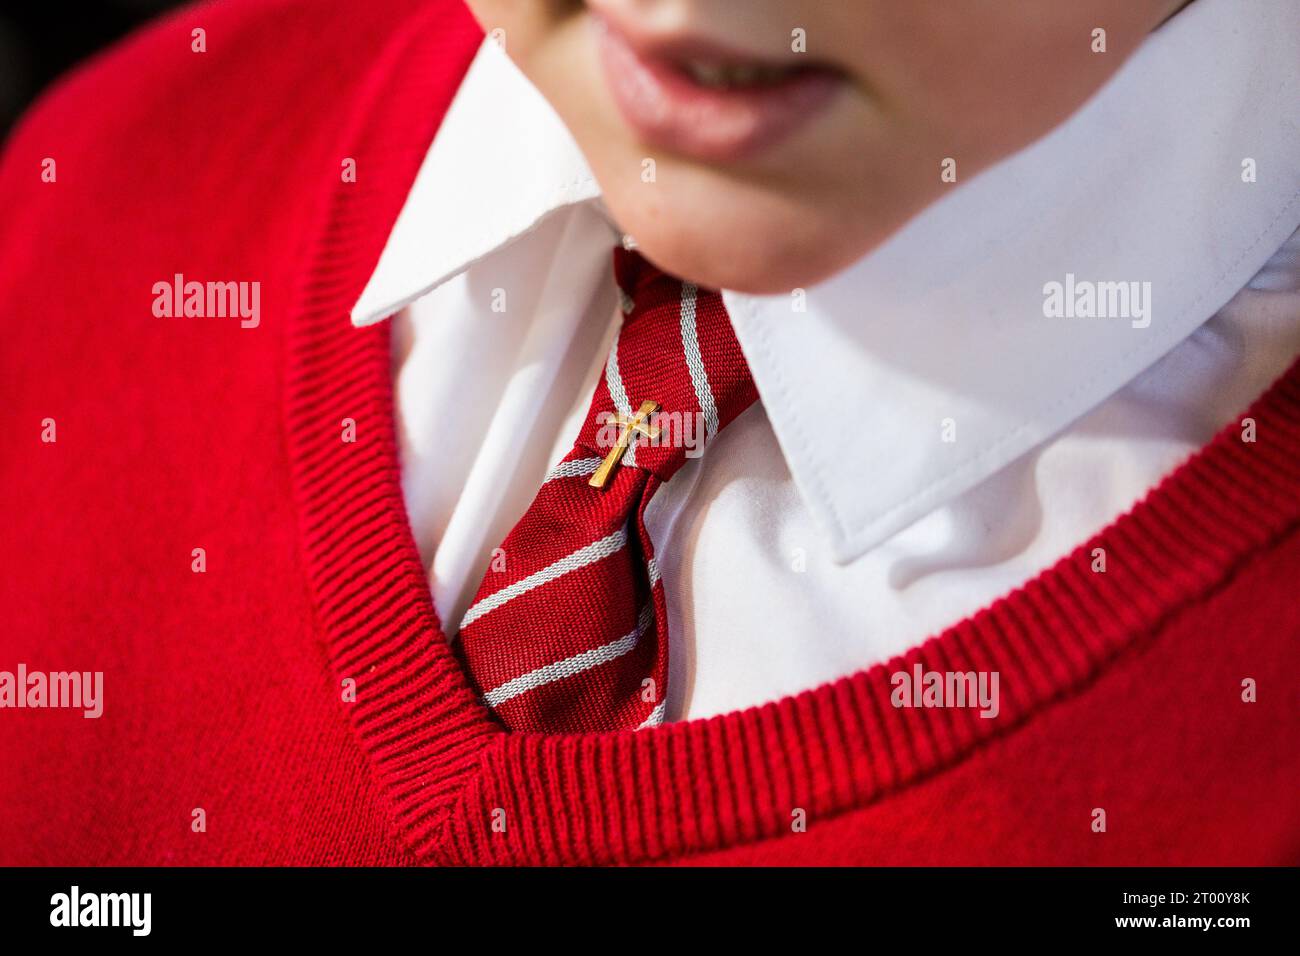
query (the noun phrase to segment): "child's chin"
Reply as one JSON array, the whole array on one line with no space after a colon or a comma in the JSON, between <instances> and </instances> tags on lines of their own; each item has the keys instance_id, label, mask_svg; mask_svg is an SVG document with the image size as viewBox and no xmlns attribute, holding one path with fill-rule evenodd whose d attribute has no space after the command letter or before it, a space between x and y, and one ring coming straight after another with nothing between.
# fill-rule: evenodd
<instances>
[{"instance_id":1,"label":"child's chin","mask_svg":"<svg viewBox=\"0 0 1300 956\"><path fill-rule=\"evenodd\" d=\"M731 226L719 220L700 217L687 223L658 228L663 221L648 223L639 233L635 227L627 229L635 238L640 251L663 270L706 288L721 289L750 294L781 294L816 284L851 264L879 243L877 238L849 232L829 224L822 230L807 218L795 223L782 219Z\"/></svg>"},{"instance_id":2,"label":"child's chin","mask_svg":"<svg viewBox=\"0 0 1300 956\"><path fill-rule=\"evenodd\" d=\"M604 189L604 201L623 232L631 235L644 255L665 271L703 287L755 294L781 294L820 282L867 254L901 224L908 209L900 202L887 203L845 183L820 187L817 181L776 183L741 178L722 171L662 158L656 183L630 182L616 173L632 161L617 155L608 166L599 162L593 166Z\"/></svg>"}]
</instances>

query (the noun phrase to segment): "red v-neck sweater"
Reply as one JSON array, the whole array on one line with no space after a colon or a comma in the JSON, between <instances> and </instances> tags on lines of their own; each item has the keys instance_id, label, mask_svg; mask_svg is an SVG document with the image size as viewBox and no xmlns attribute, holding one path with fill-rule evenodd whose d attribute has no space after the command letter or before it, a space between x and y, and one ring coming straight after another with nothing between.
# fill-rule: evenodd
<instances>
[{"instance_id":1,"label":"red v-neck sweater","mask_svg":"<svg viewBox=\"0 0 1300 956\"><path fill-rule=\"evenodd\" d=\"M103 671L103 717L52 709L0 709L0 864L329 864L596 862L959 864L1295 863L1300 857L1300 712L1296 690L1300 553L1300 370L1293 369L1250 409L1256 441L1235 422L1133 510L1031 583L898 659L768 706L645 732L562 736L508 734L477 704L446 644L408 528L399 486L385 329L353 330L348 316L481 37L465 10L450 0L239 0L183 11L81 69L44 99L7 145L0 168L0 419L3 423L0 670ZM926 671L998 671L1001 712L892 707L890 674L921 664ZM261 282L261 321L155 316L153 286L179 274L192 281ZM193 29L206 30L206 53L191 52ZM342 441L345 418L355 422L356 442ZM1093 571L1095 548L1105 549L1105 573Z\"/></svg>"}]
</instances>

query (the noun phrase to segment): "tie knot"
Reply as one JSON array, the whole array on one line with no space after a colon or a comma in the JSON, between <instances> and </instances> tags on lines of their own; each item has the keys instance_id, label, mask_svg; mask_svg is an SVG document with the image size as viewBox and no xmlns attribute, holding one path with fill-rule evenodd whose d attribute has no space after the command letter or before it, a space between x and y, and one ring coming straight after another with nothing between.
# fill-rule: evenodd
<instances>
[{"instance_id":1,"label":"tie knot","mask_svg":"<svg viewBox=\"0 0 1300 956\"><path fill-rule=\"evenodd\" d=\"M624 324L641 319L658 308L676 302L680 296L681 281L665 273L647 260L637 251L615 246L613 253L614 275L620 295Z\"/></svg>"},{"instance_id":2,"label":"tie knot","mask_svg":"<svg viewBox=\"0 0 1300 956\"><path fill-rule=\"evenodd\" d=\"M614 271L622 296L625 319L614 341L578 444L597 457L614 462L605 474L615 471L617 465L650 471L665 481L690 458L699 457L715 435L758 397L720 295L663 273L636 251L614 249Z\"/></svg>"}]
</instances>

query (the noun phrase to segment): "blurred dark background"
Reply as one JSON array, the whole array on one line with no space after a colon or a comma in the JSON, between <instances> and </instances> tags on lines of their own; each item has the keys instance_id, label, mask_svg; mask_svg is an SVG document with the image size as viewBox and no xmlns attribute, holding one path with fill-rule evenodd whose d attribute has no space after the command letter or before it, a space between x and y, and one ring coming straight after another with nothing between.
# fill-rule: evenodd
<instances>
[{"instance_id":1,"label":"blurred dark background","mask_svg":"<svg viewBox=\"0 0 1300 956\"><path fill-rule=\"evenodd\" d=\"M34 97L49 83L76 63L168 9L181 5L177 0L6 0L0 7L0 139L4 136Z\"/></svg>"}]
</instances>

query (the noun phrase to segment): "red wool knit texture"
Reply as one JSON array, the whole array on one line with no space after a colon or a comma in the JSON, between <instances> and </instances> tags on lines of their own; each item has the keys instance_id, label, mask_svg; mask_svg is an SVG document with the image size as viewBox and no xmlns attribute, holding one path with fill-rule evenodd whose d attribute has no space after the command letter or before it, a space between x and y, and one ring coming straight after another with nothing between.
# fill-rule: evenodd
<instances>
[{"instance_id":1,"label":"red wool knit texture","mask_svg":"<svg viewBox=\"0 0 1300 956\"><path fill-rule=\"evenodd\" d=\"M1300 369L1294 368L1241 416L1254 419L1254 442L1236 421L1112 525L1025 586L896 659L778 702L718 717L635 732L508 732L479 701L436 615L402 507L386 328L353 329L347 320L482 35L463 6L441 0L234 0L179 12L80 68L44 97L7 143L0 164L0 300L3 304L0 582L7 619L0 640L0 670L103 671L103 716L51 709L0 709L0 864L506 864L510 863L905 864L1283 864L1300 858L1300 704L1295 693L1300 554ZM261 321L154 316L152 287L181 273L187 280L261 283ZM998 671L1001 713L987 720L974 708L893 707L892 673ZM190 51L194 28L206 29L207 52ZM44 420L57 422L57 442L41 441ZM206 550L206 572L192 571L193 549ZM57 181L42 181L45 159L56 161Z\"/></svg>"}]
</instances>

